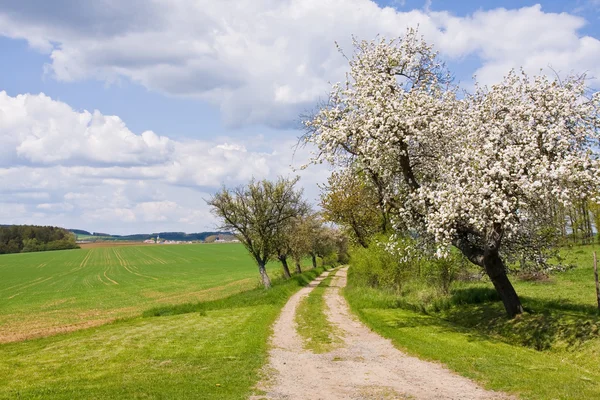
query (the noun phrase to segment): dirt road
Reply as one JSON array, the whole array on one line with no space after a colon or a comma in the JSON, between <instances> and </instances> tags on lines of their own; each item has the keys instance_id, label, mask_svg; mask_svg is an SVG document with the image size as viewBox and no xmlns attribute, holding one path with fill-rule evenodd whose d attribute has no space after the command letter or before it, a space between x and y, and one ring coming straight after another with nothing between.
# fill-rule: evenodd
<instances>
[{"instance_id":1,"label":"dirt road","mask_svg":"<svg viewBox=\"0 0 600 400\"><path fill-rule=\"evenodd\" d=\"M345 286L347 268L339 269L325 295L328 317L342 335L343 345L329 353L315 354L303 348L301 338L297 335L294 317L298 304L327 275L322 275L317 281L295 294L286 305L274 327L270 355L270 363L264 372L269 378L258 386L268 394L253 398L330 400L339 399L508 399L505 395L484 390L471 381L455 374L438 364L424 361L406 355L395 348L390 341L369 330L350 313L347 303L340 293L340 288Z\"/></svg>"}]
</instances>

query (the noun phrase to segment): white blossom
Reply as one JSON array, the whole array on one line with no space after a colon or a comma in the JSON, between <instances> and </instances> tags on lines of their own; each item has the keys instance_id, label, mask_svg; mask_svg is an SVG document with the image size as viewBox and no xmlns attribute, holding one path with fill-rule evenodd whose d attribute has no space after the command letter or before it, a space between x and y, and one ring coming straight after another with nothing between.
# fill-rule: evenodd
<instances>
[{"instance_id":1,"label":"white blossom","mask_svg":"<svg viewBox=\"0 0 600 400\"><path fill-rule=\"evenodd\" d=\"M458 88L449 85L436 53L413 29L405 37L392 41L383 40L355 42L356 51L351 61L347 82L333 85L329 103L305 124L311 133L305 137L319 148L313 162L325 161L343 166L355 163L376 173L386 185L384 191L387 201L393 203L398 218L411 229L434 237L441 254L445 253L459 230L477 232L484 238L497 231L507 237L516 232L531 208L542 201L554 199L568 206L575 197L592 197L596 195L600 179L598 152L600 117L600 92L586 97L585 78L572 76L560 81L543 75L531 77L520 71L510 71L501 82L490 87L478 87L473 94L459 94Z\"/></svg>"}]
</instances>

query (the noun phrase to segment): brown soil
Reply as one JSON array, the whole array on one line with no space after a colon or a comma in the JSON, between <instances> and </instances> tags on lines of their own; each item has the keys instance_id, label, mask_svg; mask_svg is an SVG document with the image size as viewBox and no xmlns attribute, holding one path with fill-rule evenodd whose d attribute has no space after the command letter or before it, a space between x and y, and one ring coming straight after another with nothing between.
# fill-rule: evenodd
<instances>
[{"instance_id":1,"label":"brown soil","mask_svg":"<svg viewBox=\"0 0 600 400\"><path fill-rule=\"evenodd\" d=\"M71 310L52 310L52 308L70 300L65 299L57 300L46 304L41 307L45 312L37 314L35 319L29 319L11 315L4 319L4 322L0 321L0 344L50 336L94 327L110 323L117 319L122 318L134 317L149 308L161 305L170 305L198 301L210 301L222 298L243 290L250 290L256 282L252 277L227 283L224 285L186 293L167 294L160 292L147 291L142 294L152 301L143 301L137 306L105 310L89 310L85 311ZM81 322L63 324L60 322L70 318L74 313Z\"/></svg>"},{"instance_id":2,"label":"brown soil","mask_svg":"<svg viewBox=\"0 0 600 400\"><path fill-rule=\"evenodd\" d=\"M294 322L296 308L300 302L317 285L318 281L294 295L286 305L274 326L274 331L271 341L270 362L264 373L268 378L257 386L266 392L266 396L253 396L254 399L328 399L402 399L406 398L429 399L508 399L506 395L484 390L472 381L455 374L439 364L408 356L397 349L390 342L370 330L353 317L345 300L338 289L345 286L347 269L339 269L330 288L326 289L325 300L328 307L328 317L342 335L343 345L328 353L315 354L304 349Z\"/></svg>"},{"instance_id":3,"label":"brown soil","mask_svg":"<svg viewBox=\"0 0 600 400\"><path fill-rule=\"evenodd\" d=\"M81 323L68 325L47 327L36 329L32 329L26 332L0 332L0 344L3 343L17 342L27 340L40 338L60 334L72 332L79 330L86 329L106 324L115 321L115 318L107 318L109 319L89 320Z\"/></svg>"},{"instance_id":4,"label":"brown soil","mask_svg":"<svg viewBox=\"0 0 600 400\"><path fill-rule=\"evenodd\" d=\"M78 243L82 250L83 249L100 248L112 247L135 246L151 246L157 244L139 242L121 241L111 241L109 242L104 242L82 243Z\"/></svg>"}]
</instances>

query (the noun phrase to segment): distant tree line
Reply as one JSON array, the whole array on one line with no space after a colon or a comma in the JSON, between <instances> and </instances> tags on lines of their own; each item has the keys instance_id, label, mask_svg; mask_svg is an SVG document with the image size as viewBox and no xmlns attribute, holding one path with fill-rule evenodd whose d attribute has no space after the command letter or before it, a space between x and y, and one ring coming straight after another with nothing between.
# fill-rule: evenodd
<instances>
[{"instance_id":1,"label":"distant tree line","mask_svg":"<svg viewBox=\"0 0 600 400\"><path fill-rule=\"evenodd\" d=\"M211 232L189 233L189 234L182 232L161 232L153 234L153 237L159 236L162 239L168 240L183 241L203 241L210 236L215 235L223 234L223 232Z\"/></svg>"},{"instance_id":2,"label":"distant tree line","mask_svg":"<svg viewBox=\"0 0 600 400\"><path fill-rule=\"evenodd\" d=\"M204 243L214 243L218 240L225 241L231 241L237 239L234 235L227 233L222 233L218 234L214 234L209 236L204 239Z\"/></svg>"},{"instance_id":3,"label":"distant tree line","mask_svg":"<svg viewBox=\"0 0 600 400\"><path fill-rule=\"evenodd\" d=\"M93 234L89 232L84 230L76 229L68 229L73 233L79 235L86 235L90 236Z\"/></svg>"},{"instance_id":4,"label":"distant tree line","mask_svg":"<svg viewBox=\"0 0 600 400\"><path fill-rule=\"evenodd\" d=\"M70 231L80 236L85 236L87 240L109 240L132 241L142 241L151 238L156 238L158 235L161 239L179 241L203 241L210 236L222 234L224 232L202 232L196 233L174 232L160 232L149 234L148 233L127 235L114 235L106 233L93 232L77 229L70 229Z\"/></svg>"},{"instance_id":5,"label":"distant tree line","mask_svg":"<svg viewBox=\"0 0 600 400\"><path fill-rule=\"evenodd\" d=\"M10 226L0 226L0 254L27 252L47 251L79 248L75 240L75 236L67 230L62 228L50 226L12 225Z\"/></svg>"}]
</instances>

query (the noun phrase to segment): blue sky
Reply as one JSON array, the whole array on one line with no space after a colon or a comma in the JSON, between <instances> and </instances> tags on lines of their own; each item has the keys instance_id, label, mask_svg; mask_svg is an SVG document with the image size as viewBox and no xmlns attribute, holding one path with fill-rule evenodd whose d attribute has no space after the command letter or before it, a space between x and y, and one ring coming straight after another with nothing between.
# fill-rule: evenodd
<instances>
[{"instance_id":1,"label":"blue sky","mask_svg":"<svg viewBox=\"0 0 600 400\"><path fill-rule=\"evenodd\" d=\"M349 49L352 34L365 39L400 36L407 27L419 26L420 32L437 47L459 81L469 89L473 73L485 85L496 81L511 68L522 66L530 73L550 66L562 74L587 72L593 87L599 87L600 67L600 0L550 1L471 1L355 0L244 0L220 2L206 0L148 1L92 1L58 0L51 3L40 0L0 1L0 136L5 145L0 150L0 223L54 224L67 227L118 233L165 231L198 231L215 228L215 222L203 200L222 185L239 185L253 177L266 178L299 173L307 196L315 202L318 194L317 184L326 180L328 169L317 165L301 172L294 169L307 161L309 149L295 151L300 114L315 107L319 99L326 98L329 83L344 79L346 65L335 49L334 41Z\"/></svg>"}]
</instances>

